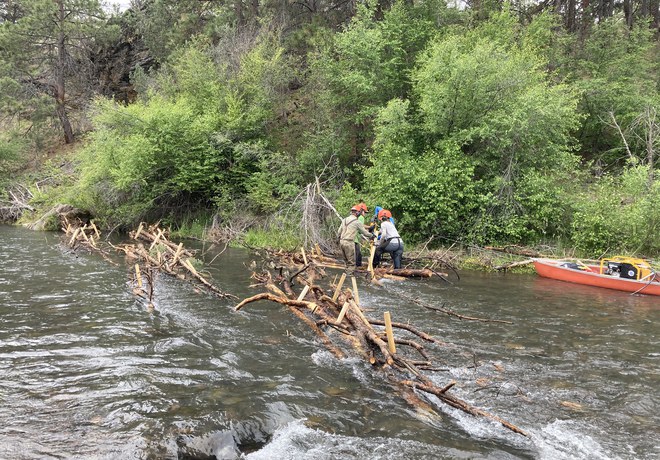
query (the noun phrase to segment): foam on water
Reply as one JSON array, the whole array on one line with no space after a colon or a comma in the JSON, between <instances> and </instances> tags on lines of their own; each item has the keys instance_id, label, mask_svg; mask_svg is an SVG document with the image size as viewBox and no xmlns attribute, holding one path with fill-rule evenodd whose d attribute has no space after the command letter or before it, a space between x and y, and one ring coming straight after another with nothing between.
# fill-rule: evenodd
<instances>
[{"instance_id":1,"label":"foam on water","mask_svg":"<svg viewBox=\"0 0 660 460\"><path fill-rule=\"evenodd\" d=\"M347 459L394 460L414 458L453 459L462 459L475 458L475 452L471 452L413 441L393 438L384 438L380 437L366 438L338 435L307 427L304 418L290 422L276 430L271 441L258 451L249 454L242 458L249 460L328 460Z\"/></svg>"},{"instance_id":2,"label":"foam on water","mask_svg":"<svg viewBox=\"0 0 660 460\"><path fill-rule=\"evenodd\" d=\"M539 459L555 460L607 460L617 458L613 455L608 453L595 439L584 433L595 431L585 427L581 427L578 423L567 420L557 420L532 433L532 439L538 451L538 455Z\"/></svg>"}]
</instances>

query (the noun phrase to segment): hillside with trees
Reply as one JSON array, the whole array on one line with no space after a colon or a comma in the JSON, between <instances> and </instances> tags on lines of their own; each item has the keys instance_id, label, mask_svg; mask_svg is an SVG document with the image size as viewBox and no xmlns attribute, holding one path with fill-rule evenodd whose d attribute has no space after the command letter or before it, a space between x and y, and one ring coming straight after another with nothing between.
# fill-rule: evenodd
<instances>
[{"instance_id":1,"label":"hillside with trees","mask_svg":"<svg viewBox=\"0 0 660 460\"><path fill-rule=\"evenodd\" d=\"M500 245L560 245L594 257L610 251L653 257L660 255L660 4L659 0L498 2L478 1L456 4L439 0L279 2L136 0L127 12L111 11L96 0L22 0L0 2L0 184L5 191L0 207L25 205L23 218L37 218L56 203L72 204L109 229L128 229L142 221L157 221L192 233L197 226L235 231L265 230L275 245L282 238L300 239L300 199L309 184L320 184L341 214L358 199L393 210L400 231L410 243ZM27 192L29 205L15 196L18 188Z\"/></svg>"}]
</instances>

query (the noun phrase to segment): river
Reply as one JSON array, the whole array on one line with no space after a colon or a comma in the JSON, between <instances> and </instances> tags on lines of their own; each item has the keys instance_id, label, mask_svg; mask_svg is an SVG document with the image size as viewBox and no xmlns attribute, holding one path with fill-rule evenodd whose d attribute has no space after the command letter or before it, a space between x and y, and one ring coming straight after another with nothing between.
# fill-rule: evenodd
<instances>
[{"instance_id":1,"label":"river","mask_svg":"<svg viewBox=\"0 0 660 460\"><path fill-rule=\"evenodd\" d=\"M389 310L394 321L409 322L449 344L431 349L441 370L428 374L439 386L455 380L453 394L528 431L528 439L493 423L438 404L435 413L416 409L405 402L377 371L358 358L336 359L306 326L279 304L261 301L234 312L235 301L217 299L178 280L162 276L157 279L153 311L131 294L128 266L119 255L112 255L115 265L94 254L75 253L60 244L60 235L0 225L0 438L0 459L172 459L183 458L308 459L660 459L659 340L660 298L560 283L528 275L463 272L449 284L438 280L385 281L383 288L360 283L360 298L369 316L380 317ZM252 254L244 250L214 248L200 243L211 276L218 287L243 299L262 291L250 285ZM514 324L462 321L407 301L405 296L467 315L508 320Z\"/></svg>"}]
</instances>

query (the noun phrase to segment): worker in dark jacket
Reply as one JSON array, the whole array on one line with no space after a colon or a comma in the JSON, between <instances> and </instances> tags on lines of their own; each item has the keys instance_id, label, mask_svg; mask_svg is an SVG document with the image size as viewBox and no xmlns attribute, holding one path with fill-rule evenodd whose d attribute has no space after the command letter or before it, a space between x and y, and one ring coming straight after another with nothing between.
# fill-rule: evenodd
<instances>
[{"instance_id":1,"label":"worker in dark jacket","mask_svg":"<svg viewBox=\"0 0 660 460\"><path fill-rule=\"evenodd\" d=\"M380 240L374 256L373 266L377 267L380 263L383 253L389 253L392 257L394 268L397 269L401 268L401 260L404 248L403 240L401 238L393 222L392 216L390 211L384 209L379 212L378 217L381 223L380 226Z\"/></svg>"},{"instance_id":2,"label":"worker in dark jacket","mask_svg":"<svg viewBox=\"0 0 660 460\"><path fill-rule=\"evenodd\" d=\"M374 238L374 235L367 230L362 222L358 221L358 217L361 213L360 207L355 206L351 208L351 214L342 220L341 224L337 231L340 246L345 264L345 271L352 274L355 269L355 239L359 234L368 239Z\"/></svg>"}]
</instances>

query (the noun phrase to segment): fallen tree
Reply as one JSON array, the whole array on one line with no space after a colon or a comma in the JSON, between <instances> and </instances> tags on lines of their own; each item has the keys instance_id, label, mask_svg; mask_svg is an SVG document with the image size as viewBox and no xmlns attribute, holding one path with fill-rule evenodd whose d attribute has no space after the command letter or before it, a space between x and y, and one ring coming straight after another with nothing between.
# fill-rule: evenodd
<instances>
[{"instance_id":1,"label":"fallen tree","mask_svg":"<svg viewBox=\"0 0 660 460\"><path fill-rule=\"evenodd\" d=\"M253 278L268 291L244 299L235 306L235 310L239 311L249 304L259 301L269 301L283 305L307 324L320 338L329 351L340 359L349 354L345 347L362 357L384 374L402 396L413 405L428 407L418 396L419 392L428 396L432 395L440 402L472 415L492 420L520 435L529 436L524 430L497 416L473 406L448 392L457 382L451 382L442 387L435 384L423 371L434 370L431 355L417 339L442 347L446 344L408 324L392 322L389 313L385 312L383 321L367 317L360 305L356 279L352 278L352 288L342 289L345 275L334 286L334 292L327 292L314 281L322 275L316 271L316 263L308 259L303 253L304 270L295 270L293 277L287 268L270 264L271 270L275 270L275 275L268 270L253 274ZM405 331L414 338L395 337L394 330ZM292 286L296 281L302 288L297 295ZM420 358L412 359L406 351L410 350Z\"/></svg>"},{"instance_id":2,"label":"fallen tree","mask_svg":"<svg viewBox=\"0 0 660 460\"><path fill-rule=\"evenodd\" d=\"M85 223L79 220L70 223L65 216L63 229L65 245L74 250L85 250L99 254L111 263L115 263L109 257L108 248L124 253L132 267L133 294L147 300L149 308L153 308L154 286L154 281L157 274L162 273L202 287L207 291L220 298L238 298L232 294L223 291L202 275L195 266L199 264L190 250L184 248L183 243L177 244L169 240L167 231L156 225L147 226L143 222L136 230L128 235L137 242L118 245L102 242L100 232L93 222Z\"/></svg>"}]
</instances>

